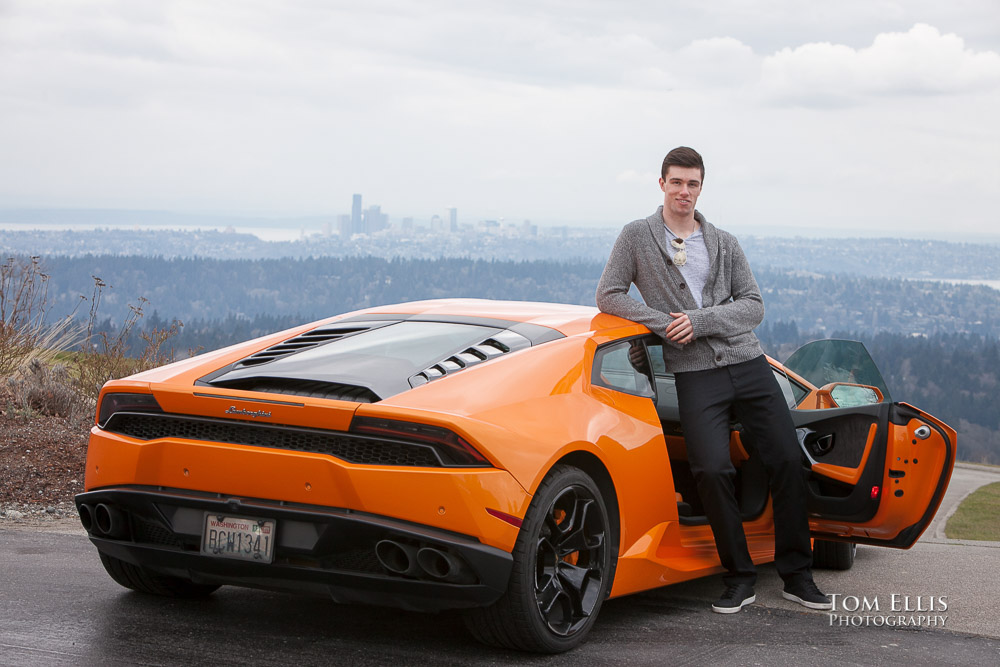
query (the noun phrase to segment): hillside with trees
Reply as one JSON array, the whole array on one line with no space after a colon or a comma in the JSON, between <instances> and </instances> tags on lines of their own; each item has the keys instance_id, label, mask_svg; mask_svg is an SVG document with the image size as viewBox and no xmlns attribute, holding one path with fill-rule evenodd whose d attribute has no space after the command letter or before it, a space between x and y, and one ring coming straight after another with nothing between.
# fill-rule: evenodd
<instances>
[{"instance_id":1,"label":"hillside with trees","mask_svg":"<svg viewBox=\"0 0 1000 667\"><path fill-rule=\"evenodd\" d=\"M44 261L51 316L86 312L95 294L95 277L100 278L100 316L94 328L112 338L121 335L121 324L141 304L143 314L130 341L137 355L145 348L142 332L167 330L171 325L182 323L166 343L178 354L210 350L334 314L364 307L429 298L452 297L550 301L592 305L603 262L507 261L446 258L436 260L335 257L257 260L173 259L132 256L49 257ZM768 314L757 331L769 354L783 360L798 344L819 337L846 337L864 340L885 375L894 398L919 405L961 429L960 456L967 460L1000 463L1000 414L994 394L1000 373L996 332L1000 330L1000 291L983 286L770 269L757 271Z\"/></svg>"},{"instance_id":2,"label":"hillside with trees","mask_svg":"<svg viewBox=\"0 0 1000 667\"><path fill-rule=\"evenodd\" d=\"M109 286L103 297L102 312L114 321L127 315L130 302L142 296L164 317L185 321L253 318L259 315L300 317L304 321L369 306L439 297L469 297L514 300L535 300L591 305L604 262L590 261L436 259L386 259L367 257L236 260L90 255L79 257L46 257L52 315L61 316L80 306L81 298L89 296L96 276ZM927 335L935 333L974 333L995 337L1000 330L1000 291L985 286L795 271L764 268L755 272L765 299L768 322L795 322L800 329L826 335L837 329Z\"/></svg>"},{"instance_id":3,"label":"hillside with trees","mask_svg":"<svg viewBox=\"0 0 1000 667\"><path fill-rule=\"evenodd\" d=\"M10 254L78 257L93 254L219 259L268 259L322 257L364 257L438 260L444 258L514 261L541 260L567 262L591 261L603 264L621 227L593 228L541 227L535 235L483 233L471 228L452 233L421 228L391 229L372 235L305 234L295 241L265 241L252 234L208 228L195 231L143 227L141 216L135 217L134 227L52 231L15 227L0 229L0 250ZM815 238L760 236L741 232L736 234L753 267L884 278L1000 280L1000 244L995 242L963 243L935 240L895 238ZM101 218L95 217L92 224L99 225ZM0 225L4 220L4 212L0 210Z\"/></svg>"}]
</instances>

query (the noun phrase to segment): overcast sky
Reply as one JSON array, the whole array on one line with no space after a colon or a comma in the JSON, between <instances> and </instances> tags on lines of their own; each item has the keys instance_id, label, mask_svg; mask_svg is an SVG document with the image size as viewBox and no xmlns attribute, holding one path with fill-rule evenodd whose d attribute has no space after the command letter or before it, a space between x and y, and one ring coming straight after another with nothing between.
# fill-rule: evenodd
<instances>
[{"instance_id":1,"label":"overcast sky","mask_svg":"<svg viewBox=\"0 0 1000 667\"><path fill-rule=\"evenodd\" d=\"M705 156L708 171L699 209L711 220L736 232L768 226L815 235L819 229L880 230L960 240L1000 230L1000 4L995 0L842 0L830 2L716 0L711 2L558 0L494 1L278 0L0 0L0 207L118 208L267 215L332 215L348 212L355 191L391 215L424 218L455 205L462 223L484 219L616 226L651 213L662 199L657 182L662 156L675 145L692 145Z\"/></svg>"}]
</instances>

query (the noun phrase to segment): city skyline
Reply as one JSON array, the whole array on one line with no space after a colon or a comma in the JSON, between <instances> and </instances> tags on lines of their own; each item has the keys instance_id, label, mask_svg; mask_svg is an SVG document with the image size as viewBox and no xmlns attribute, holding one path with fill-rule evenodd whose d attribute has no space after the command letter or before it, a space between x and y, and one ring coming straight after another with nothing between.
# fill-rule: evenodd
<instances>
[{"instance_id":1,"label":"city skyline","mask_svg":"<svg viewBox=\"0 0 1000 667\"><path fill-rule=\"evenodd\" d=\"M322 232L327 236L337 233L340 237L350 237L357 234L373 235L390 229L404 233L417 230L422 227L433 233L457 234L461 232L499 233L529 237L537 235L538 227L527 219L518 224L501 219L480 219L475 222L459 222L457 207L445 207L444 212L448 215L446 219L437 214L432 214L426 220L426 224L417 224L416 216L408 215L397 216L397 223L392 223L388 213L381 211L381 204L371 204L365 209L363 193L353 193L352 198L351 214L340 214L336 216L336 224L329 222L324 223Z\"/></svg>"}]
</instances>

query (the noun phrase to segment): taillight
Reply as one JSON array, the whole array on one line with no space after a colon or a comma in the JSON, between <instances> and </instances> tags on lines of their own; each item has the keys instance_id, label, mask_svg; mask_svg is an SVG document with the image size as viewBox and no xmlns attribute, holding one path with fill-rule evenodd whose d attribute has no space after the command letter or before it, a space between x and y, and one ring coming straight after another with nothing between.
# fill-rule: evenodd
<instances>
[{"instance_id":1,"label":"taillight","mask_svg":"<svg viewBox=\"0 0 1000 667\"><path fill-rule=\"evenodd\" d=\"M372 417L355 417L352 421L350 429L352 433L403 440L412 443L419 443L432 447L437 453L443 464L447 466L482 467L490 467L490 462L466 440L457 434L445 428L423 424Z\"/></svg>"},{"instance_id":2,"label":"taillight","mask_svg":"<svg viewBox=\"0 0 1000 667\"><path fill-rule=\"evenodd\" d=\"M104 395L98 413L98 425L104 427L114 414L120 412L154 412L163 413L162 409L151 394L122 393L110 392Z\"/></svg>"},{"instance_id":3,"label":"taillight","mask_svg":"<svg viewBox=\"0 0 1000 667\"><path fill-rule=\"evenodd\" d=\"M523 519L514 516L498 510L490 508L486 508L487 513L506 522L515 527L520 528L523 523Z\"/></svg>"}]
</instances>

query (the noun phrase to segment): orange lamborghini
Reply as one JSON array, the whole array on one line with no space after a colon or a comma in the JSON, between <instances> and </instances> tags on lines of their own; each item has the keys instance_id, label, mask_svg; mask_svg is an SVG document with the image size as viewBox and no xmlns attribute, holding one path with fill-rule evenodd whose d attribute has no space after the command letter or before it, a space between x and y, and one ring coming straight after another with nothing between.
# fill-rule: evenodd
<instances>
[{"instance_id":1,"label":"orange lamborghini","mask_svg":"<svg viewBox=\"0 0 1000 667\"><path fill-rule=\"evenodd\" d=\"M130 589L169 596L203 596L224 584L321 593L338 602L389 605L416 610L465 609L468 629L482 642L528 650L559 653L582 642L605 600L722 571L689 469L671 373L663 365L659 339L642 326L583 306L476 300L437 300L371 308L331 318L107 383L101 394L89 445L84 492L75 498L80 517L111 578ZM856 544L910 548L932 519L951 477L956 431L915 407L894 401L860 343L826 340L808 344L783 364L771 361L799 432L817 566L850 568ZM730 449L738 470L737 493L753 558L759 563L773 559L773 528L766 474L751 442L734 422Z\"/></svg>"}]
</instances>

